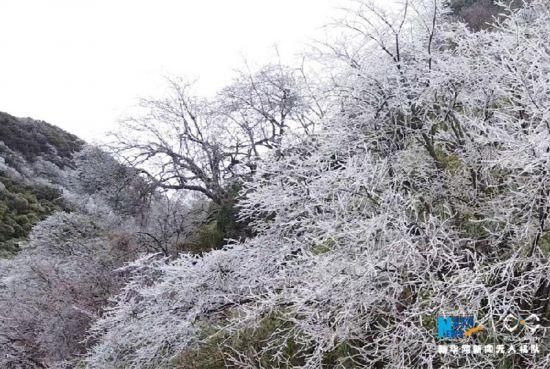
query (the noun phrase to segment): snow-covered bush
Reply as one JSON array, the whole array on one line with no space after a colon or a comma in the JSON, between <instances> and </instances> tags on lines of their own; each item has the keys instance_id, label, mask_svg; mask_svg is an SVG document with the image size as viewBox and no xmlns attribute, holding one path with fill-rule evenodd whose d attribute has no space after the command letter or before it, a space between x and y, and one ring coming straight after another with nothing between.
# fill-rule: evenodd
<instances>
[{"instance_id":1,"label":"snow-covered bush","mask_svg":"<svg viewBox=\"0 0 550 369\"><path fill-rule=\"evenodd\" d=\"M111 226L100 219L77 213L70 214L57 212L34 227L28 243L18 255L0 264L0 344L1 349L0 368L23 369L51 367L84 353L87 345L84 341L88 327L99 315L107 299L117 291L123 280L121 273L115 270L123 263L137 256L125 234L112 232Z\"/></svg>"},{"instance_id":2,"label":"snow-covered bush","mask_svg":"<svg viewBox=\"0 0 550 369\"><path fill-rule=\"evenodd\" d=\"M324 60L332 60L333 90L340 102L327 116L323 129L301 146L287 148L260 165L240 200L241 216L251 220L258 237L197 257L185 255L172 261L155 257L142 258L130 267L135 275L103 317L93 326L92 337L98 341L85 361L89 368L168 368L182 365L180 354L203 347L217 338L227 366L252 368L293 366L304 368L514 367L541 368L550 366L549 355L438 355L434 324L437 313L455 311L476 312L485 332L473 339L477 342L514 342L518 337L502 328L507 314L538 313L544 326L549 320L550 158L550 52L546 43L550 36L550 6L543 0L534 0L488 31L473 33L464 26L445 19L444 10L430 1L409 1L407 8L393 18L362 1L342 24L350 36L344 46L334 46ZM282 321L258 350L245 350L231 339L259 327L269 317ZM546 328L520 337L528 342L538 342L543 352L549 341Z\"/></svg>"},{"instance_id":3,"label":"snow-covered bush","mask_svg":"<svg viewBox=\"0 0 550 369\"><path fill-rule=\"evenodd\" d=\"M139 171L121 163L108 153L95 146L86 146L75 156L76 168L73 177L73 187L76 192L101 199L111 208L118 213L127 216L138 216L146 212L152 192L152 188L148 182L139 175Z\"/></svg>"}]
</instances>

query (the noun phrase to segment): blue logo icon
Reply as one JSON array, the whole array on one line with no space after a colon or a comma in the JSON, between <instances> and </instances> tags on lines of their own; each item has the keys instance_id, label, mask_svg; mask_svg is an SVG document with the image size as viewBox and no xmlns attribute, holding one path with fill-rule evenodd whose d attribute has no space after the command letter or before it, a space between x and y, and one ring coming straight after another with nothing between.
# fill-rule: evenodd
<instances>
[{"instance_id":1,"label":"blue logo icon","mask_svg":"<svg viewBox=\"0 0 550 369\"><path fill-rule=\"evenodd\" d=\"M475 328L475 320L473 315L468 315L464 316L437 316L437 337L440 339L461 339L467 336L466 332L471 330L471 329Z\"/></svg>"}]
</instances>

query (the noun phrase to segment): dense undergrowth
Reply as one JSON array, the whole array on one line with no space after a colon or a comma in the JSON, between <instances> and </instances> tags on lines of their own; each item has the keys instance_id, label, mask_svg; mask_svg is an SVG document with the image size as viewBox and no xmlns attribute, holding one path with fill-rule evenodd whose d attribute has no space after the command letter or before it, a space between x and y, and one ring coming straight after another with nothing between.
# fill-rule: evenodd
<instances>
[{"instance_id":1,"label":"dense undergrowth","mask_svg":"<svg viewBox=\"0 0 550 369\"><path fill-rule=\"evenodd\" d=\"M19 242L23 242L33 227L39 222L57 210L67 210L68 206L62 197L62 193L54 188L43 185L44 186L26 184L9 177L0 171L0 257L5 257L9 255L14 255L19 249Z\"/></svg>"}]
</instances>

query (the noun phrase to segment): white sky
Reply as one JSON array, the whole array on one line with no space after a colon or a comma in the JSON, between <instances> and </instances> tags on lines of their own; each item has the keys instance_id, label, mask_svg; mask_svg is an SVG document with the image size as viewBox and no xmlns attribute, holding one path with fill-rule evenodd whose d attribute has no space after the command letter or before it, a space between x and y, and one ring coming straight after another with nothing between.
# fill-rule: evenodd
<instances>
[{"instance_id":1,"label":"white sky","mask_svg":"<svg viewBox=\"0 0 550 369\"><path fill-rule=\"evenodd\" d=\"M311 39L322 35L320 27L331 20L340 0L48 0L0 0L0 110L22 118L26 116L50 122L91 141L100 140L104 132L114 128L118 119L124 115L139 97L160 96L165 86L162 76L185 76L199 79L199 87L204 94L212 93L230 81L234 69L242 66L244 57L255 63L267 62L274 54L273 44L277 44L284 59L302 50Z\"/></svg>"}]
</instances>

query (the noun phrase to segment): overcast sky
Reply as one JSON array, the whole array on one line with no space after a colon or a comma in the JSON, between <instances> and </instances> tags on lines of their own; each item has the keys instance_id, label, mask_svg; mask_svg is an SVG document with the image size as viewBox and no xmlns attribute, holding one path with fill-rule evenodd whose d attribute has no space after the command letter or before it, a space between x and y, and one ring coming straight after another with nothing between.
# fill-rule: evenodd
<instances>
[{"instance_id":1,"label":"overcast sky","mask_svg":"<svg viewBox=\"0 0 550 369\"><path fill-rule=\"evenodd\" d=\"M50 0L0 0L0 110L21 117L28 116L55 124L88 140L99 140L104 132L114 127L117 121L140 97L160 95L165 87L162 76L185 76L199 79L200 90L206 94L214 92L229 81L235 68L242 66L245 57L253 62L262 63L274 55L273 45L277 44L283 58L288 60L314 38L322 37L321 26L331 19L340 0Z\"/></svg>"}]
</instances>

